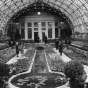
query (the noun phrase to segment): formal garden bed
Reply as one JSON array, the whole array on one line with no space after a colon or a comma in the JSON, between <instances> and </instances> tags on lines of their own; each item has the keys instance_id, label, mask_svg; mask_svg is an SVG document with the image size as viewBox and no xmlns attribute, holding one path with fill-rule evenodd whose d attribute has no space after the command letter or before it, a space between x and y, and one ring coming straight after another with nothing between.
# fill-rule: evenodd
<instances>
[{"instance_id":1,"label":"formal garden bed","mask_svg":"<svg viewBox=\"0 0 88 88\"><path fill-rule=\"evenodd\" d=\"M9 45L5 43L0 43L0 50L4 49L9 47Z\"/></svg>"},{"instance_id":2,"label":"formal garden bed","mask_svg":"<svg viewBox=\"0 0 88 88\"><path fill-rule=\"evenodd\" d=\"M16 50L13 48L10 47L2 50L0 50L0 62L5 63L9 61L12 57L16 55Z\"/></svg>"},{"instance_id":3,"label":"formal garden bed","mask_svg":"<svg viewBox=\"0 0 88 88\"><path fill-rule=\"evenodd\" d=\"M29 48L24 55L23 58L19 59L18 60L15 64L10 64L9 67L10 65L10 69L14 69L15 67L15 74L17 74L28 70L30 65L35 52L35 49L33 48Z\"/></svg>"},{"instance_id":4,"label":"formal garden bed","mask_svg":"<svg viewBox=\"0 0 88 88\"><path fill-rule=\"evenodd\" d=\"M73 44L86 50L88 50L88 41L72 41L71 45L72 44Z\"/></svg>"},{"instance_id":5,"label":"formal garden bed","mask_svg":"<svg viewBox=\"0 0 88 88\"><path fill-rule=\"evenodd\" d=\"M76 60L80 62L85 65L88 65L88 56L86 51L84 52L82 52L79 48L79 50L73 47L68 47L70 46L66 47L63 49L63 51L64 53L73 60ZM85 54L84 55L84 53L85 53Z\"/></svg>"},{"instance_id":6,"label":"formal garden bed","mask_svg":"<svg viewBox=\"0 0 88 88\"><path fill-rule=\"evenodd\" d=\"M50 48L46 48L45 52L46 50L46 54L48 62L49 65L51 70L57 72L63 72L64 70L65 62L62 61L64 60L61 60L60 56L57 55L57 53L55 53L52 47Z\"/></svg>"}]
</instances>

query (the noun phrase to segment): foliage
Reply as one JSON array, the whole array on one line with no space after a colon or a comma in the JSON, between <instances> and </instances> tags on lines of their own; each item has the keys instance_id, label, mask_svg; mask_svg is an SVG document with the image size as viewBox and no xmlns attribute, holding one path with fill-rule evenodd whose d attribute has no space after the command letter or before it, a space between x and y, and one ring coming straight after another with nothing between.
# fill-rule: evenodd
<instances>
[{"instance_id":1,"label":"foliage","mask_svg":"<svg viewBox=\"0 0 88 88\"><path fill-rule=\"evenodd\" d=\"M64 72L66 76L72 79L74 79L78 78L83 75L84 69L82 64L75 60L71 60L73 61L69 61L64 68Z\"/></svg>"},{"instance_id":2,"label":"foliage","mask_svg":"<svg viewBox=\"0 0 88 88\"><path fill-rule=\"evenodd\" d=\"M79 50L75 48L69 47L67 47L63 49L63 52L73 60L76 60L83 64L88 65L88 56L87 52L85 52L82 50L81 49Z\"/></svg>"},{"instance_id":3,"label":"foliage","mask_svg":"<svg viewBox=\"0 0 88 88\"><path fill-rule=\"evenodd\" d=\"M10 69L8 65L3 63L0 63L0 77L7 76L9 75Z\"/></svg>"},{"instance_id":4,"label":"foliage","mask_svg":"<svg viewBox=\"0 0 88 88\"><path fill-rule=\"evenodd\" d=\"M6 31L7 29L7 36L9 36L13 42L13 40L19 40L20 38L19 27L17 23L12 23L8 24Z\"/></svg>"},{"instance_id":5,"label":"foliage","mask_svg":"<svg viewBox=\"0 0 88 88\"><path fill-rule=\"evenodd\" d=\"M15 54L15 49L7 48L0 51L0 60L1 60L5 63L11 59Z\"/></svg>"}]
</instances>

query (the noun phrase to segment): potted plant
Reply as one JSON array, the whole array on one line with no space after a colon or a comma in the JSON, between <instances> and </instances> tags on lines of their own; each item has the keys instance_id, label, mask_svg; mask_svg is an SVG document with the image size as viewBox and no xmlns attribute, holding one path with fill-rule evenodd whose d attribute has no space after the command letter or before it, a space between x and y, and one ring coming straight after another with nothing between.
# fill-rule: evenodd
<instances>
[{"instance_id":1,"label":"potted plant","mask_svg":"<svg viewBox=\"0 0 88 88\"><path fill-rule=\"evenodd\" d=\"M75 60L71 60L73 61L69 61L64 68L64 72L67 77L70 78L69 82L70 88L83 88L84 87L84 83L87 77L86 73L85 73L83 65L79 62Z\"/></svg>"}]
</instances>

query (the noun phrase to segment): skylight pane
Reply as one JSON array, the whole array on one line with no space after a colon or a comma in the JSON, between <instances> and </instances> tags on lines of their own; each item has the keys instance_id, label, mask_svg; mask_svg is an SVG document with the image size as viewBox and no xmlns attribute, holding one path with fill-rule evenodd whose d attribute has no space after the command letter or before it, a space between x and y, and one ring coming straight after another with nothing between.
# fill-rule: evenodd
<instances>
[{"instance_id":1,"label":"skylight pane","mask_svg":"<svg viewBox=\"0 0 88 88\"><path fill-rule=\"evenodd\" d=\"M72 3L67 0L65 0L64 3L67 3L65 4L70 5Z\"/></svg>"},{"instance_id":2,"label":"skylight pane","mask_svg":"<svg viewBox=\"0 0 88 88\"><path fill-rule=\"evenodd\" d=\"M48 1L54 3L56 1L54 0L50 0Z\"/></svg>"},{"instance_id":3,"label":"skylight pane","mask_svg":"<svg viewBox=\"0 0 88 88\"><path fill-rule=\"evenodd\" d=\"M81 0L74 0L74 3L80 6L82 6L82 2L79 1Z\"/></svg>"},{"instance_id":4,"label":"skylight pane","mask_svg":"<svg viewBox=\"0 0 88 88\"><path fill-rule=\"evenodd\" d=\"M3 11L6 10L8 7L4 5L4 6L0 8L2 12Z\"/></svg>"},{"instance_id":5,"label":"skylight pane","mask_svg":"<svg viewBox=\"0 0 88 88\"><path fill-rule=\"evenodd\" d=\"M17 2L16 5L19 6L23 3L20 2Z\"/></svg>"},{"instance_id":6,"label":"skylight pane","mask_svg":"<svg viewBox=\"0 0 88 88\"><path fill-rule=\"evenodd\" d=\"M79 17L74 13L72 13L73 18L76 19Z\"/></svg>"},{"instance_id":7,"label":"skylight pane","mask_svg":"<svg viewBox=\"0 0 88 88\"><path fill-rule=\"evenodd\" d=\"M81 12L78 10L75 12L78 16L78 17L82 16Z\"/></svg>"},{"instance_id":8,"label":"skylight pane","mask_svg":"<svg viewBox=\"0 0 88 88\"><path fill-rule=\"evenodd\" d=\"M55 5L61 6L61 2L58 1L54 3L57 4Z\"/></svg>"},{"instance_id":9,"label":"skylight pane","mask_svg":"<svg viewBox=\"0 0 88 88\"><path fill-rule=\"evenodd\" d=\"M14 9L18 7L14 4L10 5L9 8L13 10Z\"/></svg>"},{"instance_id":10,"label":"skylight pane","mask_svg":"<svg viewBox=\"0 0 88 88\"><path fill-rule=\"evenodd\" d=\"M87 21L88 23L88 17L84 15L83 17L86 23Z\"/></svg>"},{"instance_id":11,"label":"skylight pane","mask_svg":"<svg viewBox=\"0 0 88 88\"><path fill-rule=\"evenodd\" d=\"M88 10L88 3L86 3L85 6Z\"/></svg>"},{"instance_id":12,"label":"skylight pane","mask_svg":"<svg viewBox=\"0 0 88 88\"><path fill-rule=\"evenodd\" d=\"M84 4L87 2L84 0L78 0Z\"/></svg>"},{"instance_id":13,"label":"skylight pane","mask_svg":"<svg viewBox=\"0 0 88 88\"><path fill-rule=\"evenodd\" d=\"M13 1L9 1L7 4L7 6L9 6L13 4Z\"/></svg>"},{"instance_id":14,"label":"skylight pane","mask_svg":"<svg viewBox=\"0 0 88 88\"><path fill-rule=\"evenodd\" d=\"M76 9L78 8L73 4L68 8L72 7L71 8L75 10Z\"/></svg>"},{"instance_id":15,"label":"skylight pane","mask_svg":"<svg viewBox=\"0 0 88 88\"><path fill-rule=\"evenodd\" d=\"M60 8L56 5L53 6L57 9L58 9Z\"/></svg>"},{"instance_id":16,"label":"skylight pane","mask_svg":"<svg viewBox=\"0 0 88 88\"><path fill-rule=\"evenodd\" d=\"M85 14L82 9L79 9L79 10L81 13L81 15L85 15Z\"/></svg>"},{"instance_id":17,"label":"skylight pane","mask_svg":"<svg viewBox=\"0 0 88 88\"><path fill-rule=\"evenodd\" d=\"M79 17L78 19L80 24L82 24L82 21Z\"/></svg>"},{"instance_id":18,"label":"skylight pane","mask_svg":"<svg viewBox=\"0 0 88 88\"><path fill-rule=\"evenodd\" d=\"M65 9L68 7L64 4L62 4L61 7Z\"/></svg>"},{"instance_id":19,"label":"skylight pane","mask_svg":"<svg viewBox=\"0 0 88 88\"><path fill-rule=\"evenodd\" d=\"M72 13L72 10L70 9L65 9L70 13Z\"/></svg>"},{"instance_id":20,"label":"skylight pane","mask_svg":"<svg viewBox=\"0 0 88 88\"><path fill-rule=\"evenodd\" d=\"M83 21L81 22L85 22L83 15L80 19Z\"/></svg>"},{"instance_id":21,"label":"skylight pane","mask_svg":"<svg viewBox=\"0 0 88 88\"><path fill-rule=\"evenodd\" d=\"M2 3L2 1L0 1L0 6Z\"/></svg>"},{"instance_id":22,"label":"skylight pane","mask_svg":"<svg viewBox=\"0 0 88 88\"><path fill-rule=\"evenodd\" d=\"M81 8L84 13L88 13L88 11L86 7L84 6L81 7Z\"/></svg>"}]
</instances>

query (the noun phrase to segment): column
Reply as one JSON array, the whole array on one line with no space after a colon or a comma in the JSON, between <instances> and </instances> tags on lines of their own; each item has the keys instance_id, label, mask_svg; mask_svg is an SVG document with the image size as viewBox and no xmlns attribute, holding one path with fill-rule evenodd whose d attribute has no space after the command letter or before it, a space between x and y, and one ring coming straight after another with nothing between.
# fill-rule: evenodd
<instances>
[{"instance_id":1,"label":"column","mask_svg":"<svg viewBox=\"0 0 88 88\"><path fill-rule=\"evenodd\" d=\"M58 26L58 38L60 38L60 28Z\"/></svg>"},{"instance_id":2,"label":"column","mask_svg":"<svg viewBox=\"0 0 88 88\"><path fill-rule=\"evenodd\" d=\"M55 39L55 23L56 22L52 21L52 38Z\"/></svg>"},{"instance_id":3,"label":"column","mask_svg":"<svg viewBox=\"0 0 88 88\"><path fill-rule=\"evenodd\" d=\"M46 34L48 40L48 21L46 21Z\"/></svg>"},{"instance_id":4,"label":"column","mask_svg":"<svg viewBox=\"0 0 88 88\"><path fill-rule=\"evenodd\" d=\"M34 26L32 21L32 38L34 41Z\"/></svg>"},{"instance_id":5,"label":"column","mask_svg":"<svg viewBox=\"0 0 88 88\"><path fill-rule=\"evenodd\" d=\"M29 39L28 38L27 26L27 22L25 22L25 40Z\"/></svg>"},{"instance_id":6,"label":"column","mask_svg":"<svg viewBox=\"0 0 88 88\"><path fill-rule=\"evenodd\" d=\"M38 28L39 36L40 40L42 40L42 35L41 26L41 22L39 20L38 24Z\"/></svg>"}]
</instances>

